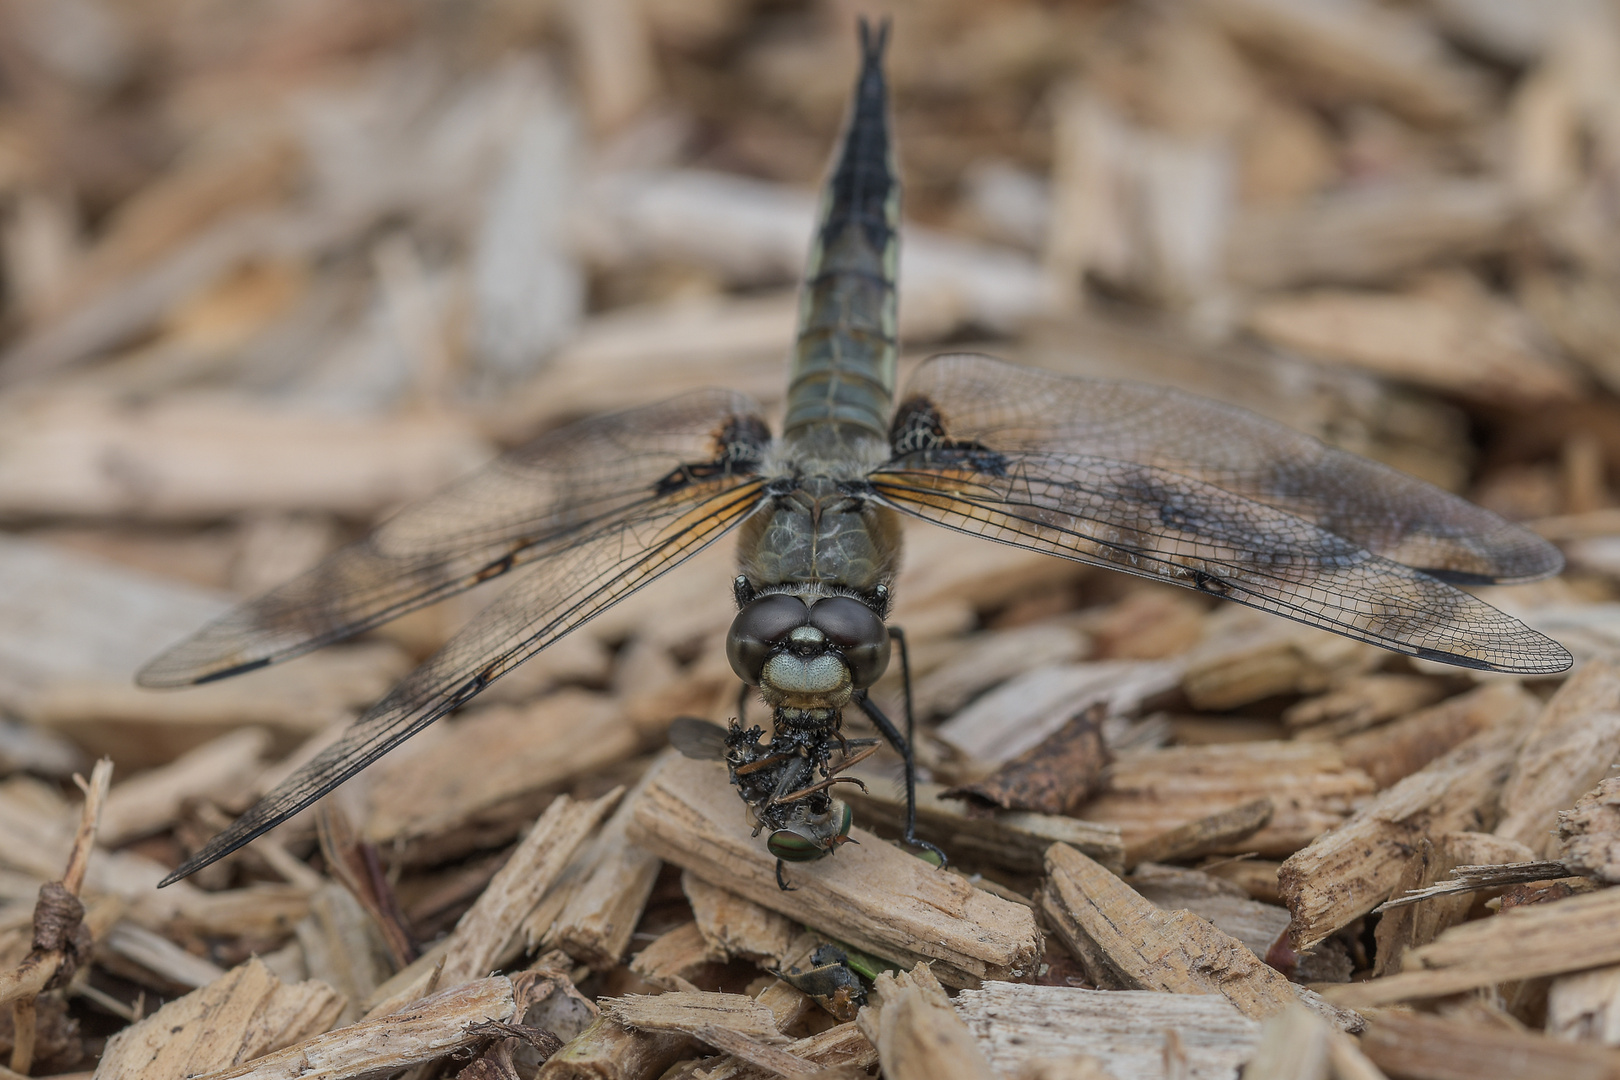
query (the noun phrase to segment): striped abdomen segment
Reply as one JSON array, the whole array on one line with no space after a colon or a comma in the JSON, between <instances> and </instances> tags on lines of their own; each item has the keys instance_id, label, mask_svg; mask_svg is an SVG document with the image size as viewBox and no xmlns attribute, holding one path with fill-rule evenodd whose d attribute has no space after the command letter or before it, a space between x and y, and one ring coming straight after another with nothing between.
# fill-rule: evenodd
<instances>
[{"instance_id":1,"label":"striped abdomen segment","mask_svg":"<svg viewBox=\"0 0 1620 1080\"><path fill-rule=\"evenodd\" d=\"M863 20L861 27L863 63L837 163L826 185L801 299L800 326L791 370L785 432L822 422L849 423L885 435L896 378L896 267L898 255L899 184L892 153L882 57L888 26L874 33Z\"/></svg>"}]
</instances>

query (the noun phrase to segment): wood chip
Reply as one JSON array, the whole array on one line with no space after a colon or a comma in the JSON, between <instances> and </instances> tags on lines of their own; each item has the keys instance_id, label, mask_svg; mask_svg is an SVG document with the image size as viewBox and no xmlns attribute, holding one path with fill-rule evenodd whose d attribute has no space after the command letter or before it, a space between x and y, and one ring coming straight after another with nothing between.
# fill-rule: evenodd
<instances>
[{"instance_id":1,"label":"wood chip","mask_svg":"<svg viewBox=\"0 0 1620 1080\"><path fill-rule=\"evenodd\" d=\"M538 1073L538 1080L651 1080L693 1049L692 1039L681 1033L633 1032L602 1016L549 1059Z\"/></svg>"},{"instance_id":2,"label":"wood chip","mask_svg":"<svg viewBox=\"0 0 1620 1080\"><path fill-rule=\"evenodd\" d=\"M703 880L688 870L682 873L682 888L693 910L697 927L711 953L724 958L744 958L759 961L767 968L783 969L800 933L799 926L787 917Z\"/></svg>"},{"instance_id":3,"label":"wood chip","mask_svg":"<svg viewBox=\"0 0 1620 1080\"><path fill-rule=\"evenodd\" d=\"M607 970L622 960L654 886L661 864L659 860L630 842L627 835L640 785L624 798L604 826L591 853L594 864L587 875L580 881L543 939L547 947L557 947L596 970Z\"/></svg>"},{"instance_id":4,"label":"wood chip","mask_svg":"<svg viewBox=\"0 0 1620 1080\"><path fill-rule=\"evenodd\" d=\"M313 981L290 985L281 982L257 959L252 959L215 981L162 1007L150 1016L114 1036L108 1043L96 1072L102 1077L150 1080L179 1080L266 1056L325 1031L343 1008L343 1001L328 985ZM497 1001L500 993L490 994L487 986L479 1004Z\"/></svg>"},{"instance_id":5,"label":"wood chip","mask_svg":"<svg viewBox=\"0 0 1620 1080\"><path fill-rule=\"evenodd\" d=\"M1560 1080L1609 1080L1620 1075L1620 1051L1561 1041L1533 1032L1476 1023L1458 1023L1437 1017L1381 1012L1371 1021L1361 1046L1370 1061L1394 1075L1450 1080L1471 1080L1486 1075L1501 1080L1541 1080L1556 1077Z\"/></svg>"},{"instance_id":6,"label":"wood chip","mask_svg":"<svg viewBox=\"0 0 1620 1080\"><path fill-rule=\"evenodd\" d=\"M917 834L941 846L947 853L1023 873L1039 872L1046 850L1052 843L1066 843L1115 868L1124 867L1125 849L1118 827L1064 815L1002 810L982 811L947 796L947 788L937 783L916 784ZM857 820L875 820L891 831L904 830L903 790L898 790L891 776L859 766L847 773L865 780L867 791L845 787L838 795L857 810Z\"/></svg>"},{"instance_id":7,"label":"wood chip","mask_svg":"<svg viewBox=\"0 0 1620 1080\"><path fill-rule=\"evenodd\" d=\"M1349 819L1285 861L1279 871L1279 891L1295 917L1289 933L1295 950L1305 950L1388 899L1398 883L1411 848L1420 837L1448 832L1480 831L1495 824L1497 795L1507 777L1525 733L1508 725L1484 732L1381 793Z\"/></svg>"},{"instance_id":8,"label":"wood chip","mask_svg":"<svg viewBox=\"0 0 1620 1080\"><path fill-rule=\"evenodd\" d=\"M1442 996L1493 984L1583 970L1620 962L1620 891L1602 890L1549 903L1522 905L1492 917L1452 926L1433 942L1410 951L1401 973L1363 983L1326 988L1323 995L1350 1008L1372 1007L1393 1002Z\"/></svg>"},{"instance_id":9,"label":"wood chip","mask_svg":"<svg viewBox=\"0 0 1620 1080\"><path fill-rule=\"evenodd\" d=\"M1104 744L1100 726L1104 715L1101 705L1094 705L1073 717L1062 729L989 775L965 785L942 792L942 797L970 799L979 806L1054 815L1071 814L1098 790L1104 770L1112 756Z\"/></svg>"},{"instance_id":10,"label":"wood chip","mask_svg":"<svg viewBox=\"0 0 1620 1080\"><path fill-rule=\"evenodd\" d=\"M1557 854L1558 811L1571 806L1609 771L1620 752L1620 663L1599 659L1587 662L1569 678L1549 702L1532 727L1502 794L1502 818L1496 828L1496 834L1522 842L1544 857Z\"/></svg>"},{"instance_id":11,"label":"wood chip","mask_svg":"<svg viewBox=\"0 0 1620 1080\"><path fill-rule=\"evenodd\" d=\"M851 834L859 843L841 848L833 857L789 871L797 888L784 893L775 883L776 862L744 824L741 805L720 767L679 757L662 764L640 802L630 834L632 841L701 877L873 954L908 965L928 958L941 961L935 972L943 982L960 986L1032 969L1041 949L1030 910L978 890L959 877L939 871L858 828Z\"/></svg>"},{"instance_id":12,"label":"wood chip","mask_svg":"<svg viewBox=\"0 0 1620 1080\"><path fill-rule=\"evenodd\" d=\"M1620 779L1610 778L1602 781L1592 790L1581 796L1571 809L1558 811L1557 835L1560 860L1570 871L1610 884L1620 883Z\"/></svg>"},{"instance_id":13,"label":"wood chip","mask_svg":"<svg viewBox=\"0 0 1620 1080\"><path fill-rule=\"evenodd\" d=\"M1055 931L1077 956L1100 956L1123 989L1221 995L1246 1016L1260 1020L1300 1000L1297 988L1236 940L1203 919L1186 911L1162 911L1089 858L1056 844L1048 854L1049 885L1042 897L1042 910Z\"/></svg>"},{"instance_id":14,"label":"wood chip","mask_svg":"<svg viewBox=\"0 0 1620 1080\"><path fill-rule=\"evenodd\" d=\"M775 1017L768 1008L746 995L691 991L677 991L654 996L630 994L604 1001L603 1013L621 1026L639 1031L681 1032L701 1038L699 1030L709 1027L723 1028L763 1043L781 1045L789 1041L778 1029Z\"/></svg>"},{"instance_id":15,"label":"wood chip","mask_svg":"<svg viewBox=\"0 0 1620 1080\"><path fill-rule=\"evenodd\" d=\"M955 1005L998 1074L1011 1074L1042 1059L1078 1053L1091 1056L1115 1077L1137 1080L1177 1080L1166 1068L1166 1031L1175 1031L1187 1063L1186 1080L1228 1080L1252 1053L1259 1040L1260 1024L1247 1018L1219 996L1129 991L1104 991L995 982L979 990L959 993Z\"/></svg>"},{"instance_id":16,"label":"wood chip","mask_svg":"<svg viewBox=\"0 0 1620 1080\"><path fill-rule=\"evenodd\" d=\"M872 994L875 1000L860 1011L857 1021L878 1050L883 1075L894 1080L988 1080L995 1075L965 1023L958 1017L945 993L926 964L920 964L909 973L881 973L875 981Z\"/></svg>"},{"instance_id":17,"label":"wood chip","mask_svg":"<svg viewBox=\"0 0 1620 1080\"><path fill-rule=\"evenodd\" d=\"M1389 787L1480 732L1502 725L1528 726L1541 711L1541 701L1515 681L1495 681L1377 728L1353 736L1340 743L1346 761L1368 773L1381 789Z\"/></svg>"},{"instance_id":18,"label":"wood chip","mask_svg":"<svg viewBox=\"0 0 1620 1080\"><path fill-rule=\"evenodd\" d=\"M1274 813L1274 807L1269 797L1263 797L1207 816L1147 838L1126 850L1126 864L1133 867L1144 862L1159 862L1191 858L1220 850L1229 850L1231 846L1252 836L1270 823Z\"/></svg>"},{"instance_id":19,"label":"wood chip","mask_svg":"<svg viewBox=\"0 0 1620 1080\"><path fill-rule=\"evenodd\" d=\"M1534 855L1523 844L1482 833L1449 832L1434 838L1424 837L1416 845L1395 888L1397 899L1448 879L1457 867L1519 862ZM1469 894L1444 900L1434 899L1419 905L1409 905L1390 910L1387 904L1375 930L1376 950L1375 977L1399 972L1407 950L1431 943L1439 933L1464 919L1475 900Z\"/></svg>"},{"instance_id":20,"label":"wood chip","mask_svg":"<svg viewBox=\"0 0 1620 1080\"><path fill-rule=\"evenodd\" d=\"M618 788L589 803L577 803L566 796L559 796L535 824L471 908L458 921L447 950L440 986L454 987L478 977L493 968L523 919L566 867L575 850L622 796L623 788Z\"/></svg>"},{"instance_id":21,"label":"wood chip","mask_svg":"<svg viewBox=\"0 0 1620 1080\"><path fill-rule=\"evenodd\" d=\"M1357 732L1394 718L1405 716L1440 699L1446 691L1442 683L1424 676L1373 674L1356 677L1320 696L1302 701L1283 712L1284 723L1291 729L1300 729L1299 738L1339 737Z\"/></svg>"},{"instance_id":22,"label":"wood chip","mask_svg":"<svg viewBox=\"0 0 1620 1080\"><path fill-rule=\"evenodd\" d=\"M1372 781L1359 769L1348 766L1335 746L1317 743L1268 741L1204 746L1182 746L1121 754L1110 769L1106 790L1081 808L1088 820L1119 826L1127 847L1207 817L1212 808L1233 807L1269 798L1274 810L1268 825L1239 841L1219 846L1223 853L1291 854L1345 819L1373 789Z\"/></svg>"}]
</instances>

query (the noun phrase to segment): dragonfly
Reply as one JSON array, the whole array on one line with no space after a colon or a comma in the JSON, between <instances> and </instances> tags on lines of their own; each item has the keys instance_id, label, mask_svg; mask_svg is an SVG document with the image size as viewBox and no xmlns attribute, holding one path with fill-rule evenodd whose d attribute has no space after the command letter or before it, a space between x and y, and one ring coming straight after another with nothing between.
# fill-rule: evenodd
<instances>
[{"instance_id":1,"label":"dragonfly","mask_svg":"<svg viewBox=\"0 0 1620 1080\"><path fill-rule=\"evenodd\" d=\"M1548 676L1572 665L1566 649L1458 586L1537 580L1561 570L1560 552L1530 531L1434 486L1240 409L1159 386L1058 375L964 352L927 359L897 394L897 266L901 199L883 59L890 28L861 21L859 74L813 232L782 424L776 433L753 400L728 390L707 390L551 431L399 514L295 579L230 612L155 658L137 677L150 688L207 683L293 658L501 576L509 588L333 742L178 867L165 885L216 861L298 813L558 639L729 533L737 533L736 614L725 647L744 694L731 727L683 720L671 732L682 753L724 761L755 831L781 865L824 858L849 839L851 812L833 793L843 768L879 741L844 736L845 711L863 714L905 761L906 842L928 849L915 835L915 736L904 634L888 623L904 518L1196 590L1414 657L1475 669ZM869 692L898 652L905 702L902 731ZM755 697L770 710L771 731L743 725L743 705Z\"/></svg>"}]
</instances>

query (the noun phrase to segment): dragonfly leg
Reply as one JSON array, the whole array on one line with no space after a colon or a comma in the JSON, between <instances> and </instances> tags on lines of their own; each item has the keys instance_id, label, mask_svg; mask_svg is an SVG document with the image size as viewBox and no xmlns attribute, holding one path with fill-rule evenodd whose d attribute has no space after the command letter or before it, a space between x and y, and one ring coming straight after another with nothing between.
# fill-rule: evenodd
<instances>
[{"instance_id":1,"label":"dragonfly leg","mask_svg":"<svg viewBox=\"0 0 1620 1080\"><path fill-rule=\"evenodd\" d=\"M776 860L775 874L777 883L781 891L796 891L797 887L792 885L787 882L784 876L784 861L780 858Z\"/></svg>"},{"instance_id":2,"label":"dragonfly leg","mask_svg":"<svg viewBox=\"0 0 1620 1080\"><path fill-rule=\"evenodd\" d=\"M905 843L934 853L940 860L941 868L948 865L948 857L939 847L916 836L915 757L910 740L902 736L892 722L866 694L860 693L856 699L861 708L888 742L902 755L905 769L906 803L906 825L903 838Z\"/></svg>"},{"instance_id":3,"label":"dragonfly leg","mask_svg":"<svg viewBox=\"0 0 1620 1080\"><path fill-rule=\"evenodd\" d=\"M749 693L751 688L747 683L743 683L740 687L737 706L738 720L739 725L746 726L746 715Z\"/></svg>"}]
</instances>

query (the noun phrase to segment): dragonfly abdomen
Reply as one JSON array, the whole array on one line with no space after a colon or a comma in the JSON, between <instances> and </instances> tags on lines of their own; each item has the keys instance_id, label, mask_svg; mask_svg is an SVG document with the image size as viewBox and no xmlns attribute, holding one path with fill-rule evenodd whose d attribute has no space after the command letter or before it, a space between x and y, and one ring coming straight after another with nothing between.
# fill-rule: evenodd
<instances>
[{"instance_id":1,"label":"dragonfly abdomen","mask_svg":"<svg viewBox=\"0 0 1620 1080\"><path fill-rule=\"evenodd\" d=\"M885 435L894 391L896 363L896 288L900 188L893 159L886 87L881 66L888 26L874 32L862 22L863 64L838 158L824 190L820 218L812 246L800 307L800 327L790 374L785 434L827 421L853 425Z\"/></svg>"}]
</instances>

